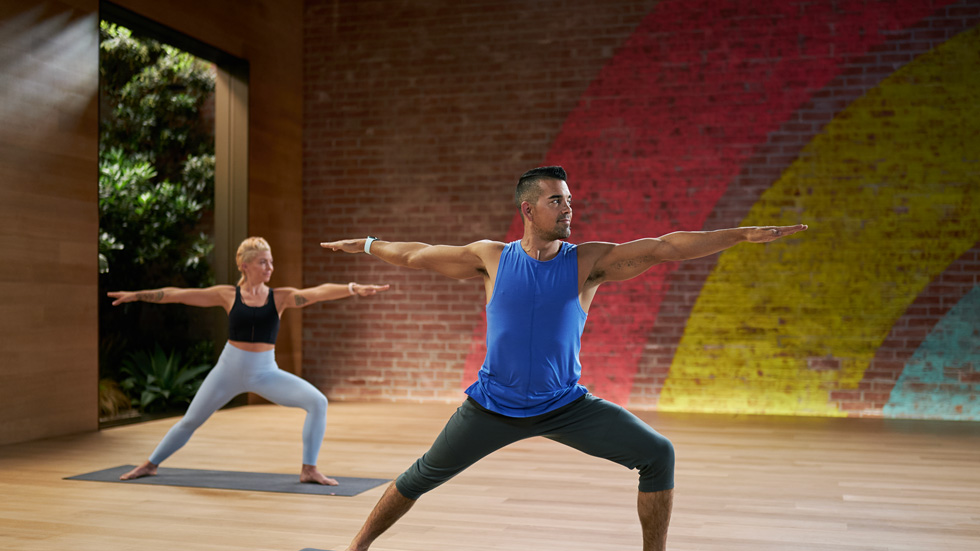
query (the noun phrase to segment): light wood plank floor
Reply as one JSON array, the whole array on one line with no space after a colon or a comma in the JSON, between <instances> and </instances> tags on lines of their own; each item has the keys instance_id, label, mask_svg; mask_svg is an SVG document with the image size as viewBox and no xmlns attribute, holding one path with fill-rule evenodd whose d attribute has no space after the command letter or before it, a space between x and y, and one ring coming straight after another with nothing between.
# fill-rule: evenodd
<instances>
[{"instance_id":1,"label":"light wood plank floor","mask_svg":"<svg viewBox=\"0 0 980 551\"><path fill-rule=\"evenodd\" d=\"M980 551L980 423L683 415L640 412L640 416L675 442L678 461L674 514L669 539L671 550ZM353 497L330 497L69 481L62 478L143 460L176 419L167 419L88 434L0 447L0 549L24 551L300 550L304 547L343 550L385 487ZM375 544L375 551L551 551L640 550L639 524L635 514L636 474L540 438L503 449L423 498L409 514ZM393 478L424 452L456 405L331 403L320 469L331 475ZM267 404L220 411L164 466L283 473L299 472L301 411Z\"/></svg>"}]
</instances>

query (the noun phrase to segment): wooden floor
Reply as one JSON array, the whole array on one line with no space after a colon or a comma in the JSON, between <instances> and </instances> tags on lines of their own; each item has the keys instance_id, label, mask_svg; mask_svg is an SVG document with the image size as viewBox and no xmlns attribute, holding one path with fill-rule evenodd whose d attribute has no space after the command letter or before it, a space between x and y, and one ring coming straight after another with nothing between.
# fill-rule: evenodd
<instances>
[{"instance_id":1,"label":"wooden floor","mask_svg":"<svg viewBox=\"0 0 980 551\"><path fill-rule=\"evenodd\" d=\"M980 551L980 423L679 415L640 412L640 416L675 442L678 461L675 504L669 539L671 550ZM264 550L295 551L308 547L342 551L382 492L383 486L355 497L332 497L70 481L66 477L143 460L176 419L167 419L77 436L0 447L0 550L83 551ZM372 548L377 551L594 551L639 550L640 535L635 509L636 474L539 438L503 449L421 499L414 509ZM321 469L331 475L393 478L424 451L456 406L439 405L331 403ZM164 466L283 473L299 472L301 411L263 404L220 411Z\"/></svg>"}]
</instances>

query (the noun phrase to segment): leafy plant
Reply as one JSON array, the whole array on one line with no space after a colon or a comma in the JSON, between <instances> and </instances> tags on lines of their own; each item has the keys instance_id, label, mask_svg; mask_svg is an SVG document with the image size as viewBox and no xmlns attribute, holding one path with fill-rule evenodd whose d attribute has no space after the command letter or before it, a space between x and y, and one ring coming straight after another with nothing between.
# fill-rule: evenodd
<instances>
[{"instance_id":1,"label":"leafy plant","mask_svg":"<svg viewBox=\"0 0 980 551\"><path fill-rule=\"evenodd\" d=\"M183 363L179 352L173 350L167 355L159 345L154 348L153 352L139 351L131 354L123 364L122 373L127 376L120 385L129 393L133 401L133 405L145 413L165 411L174 409L190 402L203 380L201 376L210 370L211 364L196 365Z\"/></svg>"},{"instance_id":2,"label":"leafy plant","mask_svg":"<svg viewBox=\"0 0 980 551\"><path fill-rule=\"evenodd\" d=\"M213 120L204 114L213 99L216 78L212 65L168 45L134 35L129 29L104 21L100 23L100 135L99 148L100 270L106 283L118 289L165 285L208 285L212 283L207 257L212 248L208 232L213 204L215 166Z\"/></svg>"},{"instance_id":3,"label":"leafy plant","mask_svg":"<svg viewBox=\"0 0 980 551\"><path fill-rule=\"evenodd\" d=\"M166 181L156 182L157 171L151 163L126 156L121 148L113 148L101 154L99 165L100 172L99 183L100 231L99 248L100 260L105 259L107 278L123 284L126 289L135 285L125 285L152 277L163 281L170 277L209 283L210 275L207 255L214 249L209 236L200 230L194 232L208 201L191 188ZM203 162L200 157L187 161L197 167ZM213 168L213 155L209 162Z\"/></svg>"},{"instance_id":4,"label":"leafy plant","mask_svg":"<svg viewBox=\"0 0 980 551\"><path fill-rule=\"evenodd\" d=\"M214 154L212 119L201 115L206 103L214 93L216 78L212 65L176 48L151 39L134 35L129 29L103 21L100 25L100 91L102 106L100 113L100 151L113 147L122 147L127 155L154 164L163 180L178 181L186 158Z\"/></svg>"}]
</instances>

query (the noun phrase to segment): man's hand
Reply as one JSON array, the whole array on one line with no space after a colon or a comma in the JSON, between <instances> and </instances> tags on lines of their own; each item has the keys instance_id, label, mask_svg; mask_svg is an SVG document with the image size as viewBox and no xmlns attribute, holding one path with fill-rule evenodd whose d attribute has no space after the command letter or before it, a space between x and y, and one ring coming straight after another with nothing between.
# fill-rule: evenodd
<instances>
[{"instance_id":1,"label":"man's hand","mask_svg":"<svg viewBox=\"0 0 980 551\"><path fill-rule=\"evenodd\" d=\"M366 238L362 238L358 239L352 239L330 242L321 242L320 246L323 248L350 253L363 253L366 240Z\"/></svg>"},{"instance_id":2,"label":"man's hand","mask_svg":"<svg viewBox=\"0 0 980 551\"><path fill-rule=\"evenodd\" d=\"M746 241L752 243L765 243L806 230L808 226L804 224L799 224L792 226L771 226L746 228Z\"/></svg>"}]
</instances>

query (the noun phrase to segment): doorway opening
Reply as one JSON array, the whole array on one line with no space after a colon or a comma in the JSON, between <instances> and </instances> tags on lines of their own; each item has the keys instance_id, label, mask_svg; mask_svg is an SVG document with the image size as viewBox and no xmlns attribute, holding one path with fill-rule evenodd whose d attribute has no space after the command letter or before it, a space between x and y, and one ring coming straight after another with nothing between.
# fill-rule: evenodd
<instances>
[{"instance_id":1,"label":"doorway opening","mask_svg":"<svg viewBox=\"0 0 980 551\"><path fill-rule=\"evenodd\" d=\"M107 291L233 284L238 275L234 257L237 244L247 236L248 63L114 4L100 2L99 280L99 374L100 428L181 413L214 362L227 335L224 311L176 305L133 303L112 307Z\"/></svg>"}]
</instances>

